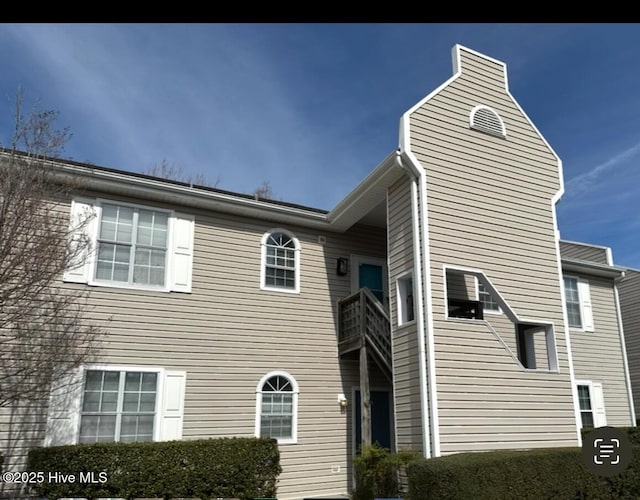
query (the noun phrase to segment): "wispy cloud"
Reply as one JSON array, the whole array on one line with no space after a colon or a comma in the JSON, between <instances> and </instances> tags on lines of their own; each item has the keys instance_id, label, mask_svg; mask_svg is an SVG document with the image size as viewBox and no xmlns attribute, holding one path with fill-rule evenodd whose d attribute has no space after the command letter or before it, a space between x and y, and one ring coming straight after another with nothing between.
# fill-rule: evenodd
<instances>
[{"instance_id":1,"label":"wispy cloud","mask_svg":"<svg viewBox=\"0 0 640 500\"><path fill-rule=\"evenodd\" d=\"M596 183L603 175L608 173L613 170L623 167L625 163L633 158L640 153L640 142L630 148L602 163L594 167L590 170L584 173L570 179L566 184L566 193L570 196L576 196L583 195L594 187Z\"/></svg>"}]
</instances>

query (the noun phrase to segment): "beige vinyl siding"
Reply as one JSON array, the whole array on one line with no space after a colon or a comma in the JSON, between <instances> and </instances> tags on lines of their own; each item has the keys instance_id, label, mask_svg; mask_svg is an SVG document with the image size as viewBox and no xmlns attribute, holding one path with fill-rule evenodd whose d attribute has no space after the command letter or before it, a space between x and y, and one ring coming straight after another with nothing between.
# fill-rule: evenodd
<instances>
[{"instance_id":1,"label":"beige vinyl siding","mask_svg":"<svg viewBox=\"0 0 640 500\"><path fill-rule=\"evenodd\" d=\"M625 273L625 278L618 285L619 297L625 340L634 404L636 415L640 415L640 270L628 269Z\"/></svg>"},{"instance_id":2,"label":"beige vinyl siding","mask_svg":"<svg viewBox=\"0 0 640 500\"><path fill-rule=\"evenodd\" d=\"M187 371L183 439L233 436L253 436L255 431L256 387L262 376L273 370L284 370L294 377L299 385L298 432L297 444L281 445L282 472L277 497L283 499L324 494L339 494L348 492L351 445L349 413L341 413L337 400L337 394L350 395L352 387L358 384L358 363L340 360L337 353L336 326L337 301L350 293L350 276L336 276L336 259L353 253L381 258L386 256L385 228L355 226L346 234L324 233L300 227L286 226L300 241L300 295L260 290L261 239L265 232L282 224L180 208L182 212L195 214L195 239L192 293L168 293L120 288L92 287L92 316L98 321L108 322L108 332L98 362L121 365L152 366ZM161 203L145 201L145 205L163 207ZM37 441L43 437L42 416ZM319 236L327 237L324 245L319 243Z\"/></svg>"},{"instance_id":3,"label":"beige vinyl siding","mask_svg":"<svg viewBox=\"0 0 640 500\"><path fill-rule=\"evenodd\" d=\"M594 332L586 332L575 328L570 328L572 352L575 378L579 380L589 380L602 383L606 415L607 425L618 426L626 426L633 425L632 421L624 372L621 368L624 362L615 301L613 282L609 280L581 275L576 276L581 279L589 282L594 328Z\"/></svg>"},{"instance_id":4,"label":"beige vinyl siding","mask_svg":"<svg viewBox=\"0 0 640 500\"><path fill-rule=\"evenodd\" d=\"M390 293L390 303L394 377L396 440L398 449L414 449L422 452L423 433L419 371L419 347L416 321L398 326L397 309L397 293ZM388 247L389 279L390 287L395 290L397 277L410 270L414 269L414 283L417 278L415 274L413 252L413 225L411 201L411 185L409 179L400 179L388 189ZM414 303L417 309L417 298L414 296Z\"/></svg>"},{"instance_id":5,"label":"beige vinyl siding","mask_svg":"<svg viewBox=\"0 0 640 500\"><path fill-rule=\"evenodd\" d=\"M23 401L18 404L0 408L0 450L4 456L4 462L2 466L2 471L23 471L26 463L26 456L30 448L42 446L43 435L46 424L46 403L39 401ZM16 488L20 488L20 484L0 481L0 498L14 498L18 496Z\"/></svg>"},{"instance_id":6,"label":"beige vinyl siding","mask_svg":"<svg viewBox=\"0 0 640 500\"><path fill-rule=\"evenodd\" d=\"M574 242L560 241L560 251L562 258L566 258L570 259L588 261L601 264L609 264L607 257L607 249L603 247L598 247L591 245Z\"/></svg>"},{"instance_id":7,"label":"beige vinyl siding","mask_svg":"<svg viewBox=\"0 0 640 500\"><path fill-rule=\"evenodd\" d=\"M462 74L410 116L411 147L426 173L433 317L441 448L443 454L478 450L577 445L577 437L563 321L560 283L551 200L560 188L557 158L539 136L506 92L502 66L462 49ZM484 321L446 319L445 266L461 267L483 271L519 318L553 323L560 372L523 370ZM476 105L487 105L500 115L506 126L506 139L469 129L469 114ZM515 332L504 319L487 315L487 320L515 354Z\"/></svg>"},{"instance_id":8,"label":"beige vinyl siding","mask_svg":"<svg viewBox=\"0 0 640 500\"><path fill-rule=\"evenodd\" d=\"M505 314L485 313L484 317L486 321L495 332L506 345L515 358L518 356L517 342L515 325Z\"/></svg>"}]
</instances>

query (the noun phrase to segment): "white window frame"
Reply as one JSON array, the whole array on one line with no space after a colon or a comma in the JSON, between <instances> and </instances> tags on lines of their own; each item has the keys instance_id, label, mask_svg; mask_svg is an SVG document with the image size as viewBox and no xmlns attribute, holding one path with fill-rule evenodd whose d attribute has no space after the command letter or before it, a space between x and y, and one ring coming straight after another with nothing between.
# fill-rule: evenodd
<instances>
[{"instance_id":1,"label":"white window frame","mask_svg":"<svg viewBox=\"0 0 640 500\"><path fill-rule=\"evenodd\" d=\"M161 423L163 387L165 372L164 368L146 367L116 366L109 365L91 365L83 367L82 375L82 382L80 390L77 423L75 434L75 443L80 443L80 431L83 414L83 408L87 371L111 371L119 373L125 372L135 372L156 373L156 392L152 441L160 441ZM120 397L120 387L118 393Z\"/></svg>"},{"instance_id":2,"label":"white window frame","mask_svg":"<svg viewBox=\"0 0 640 500\"><path fill-rule=\"evenodd\" d=\"M169 292L192 293L192 283L194 248L195 218L192 214L182 213L167 209L107 199L83 198L73 198L71 203L70 232L72 245L75 241L90 240L91 248L82 249L82 255L66 269L62 277L63 282L78 283L99 287L144 290L156 292ZM97 246L103 204L109 204L167 213L168 217L167 246L164 286L125 283L120 281L95 280L97 264ZM91 219L86 223L83 223L88 215Z\"/></svg>"},{"instance_id":3,"label":"white window frame","mask_svg":"<svg viewBox=\"0 0 640 500\"><path fill-rule=\"evenodd\" d=\"M155 412L153 440L158 441L178 440L182 439L187 372L155 366L89 364L82 366L63 377L52 385L47 413L44 446L50 446L78 444L85 384L86 380L85 374L87 370L107 371L156 372L158 376L157 392Z\"/></svg>"},{"instance_id":4,"label":"white window frame","mask_svg":"<svg viewBox=\"0 0 640 500\"><path fill-rule=\"evenodd\" d=\"M564 306L567 312L567 324L570 329L575 331L592 332L594 331L594 325L589 281L574 275L563 275L562 283L563 291ZM568 303L565 283L565 279L575 280L576 284L576 287L578 295L578 301L581 325L582 326L574 326L569 324Z\"/></svg>"},{"instance_id":5,"label":"white window frame","mask_svg":"<svg viewBox=\"0 0 640 500\"><path fill-rule=\"evenodd\" d=\"M284 377L289 381L292 387L292 432L290 438L275 438L279 444L297 444L298 403L299 387L295 378L286 371L276 370L268 373L262 377L256 387L256 405L255 428L255 437L261 437L261 424L262 402L263 387L266 381L275 376Z\"/></svg>"},{"instance_id":6,"label":"white window frame","mask_svg":"<svg viewBox=\"0 0 640 500\"><path fill-rule=\"evenodd\" d=\"M606 418L606 409L604 405L604 397L603 388L601 383L594 382L591 380L575 380L576 396L578 399L578 407L580 414L580 428L584 428L582 421L582 413L587 410L582 410L579 405L579 397L578 386L587 386L589 391L589 397L591 409L592 420L595 428L601 427L607 425ZM595 393L597 389L602 397L602 404L599 406Z\"/></svg>"},{"instance_id":7,"label":"white window frame","mask_svg":"<svg viewBox=\"0 0 640 500\"><path fill-rule=\"evenodd\" d=\"M301 249L299 240L292 232L282 228L274 228L268 231L262 236L261 243L260 287L261 290L298 294L300 293L300 253ZM267 250L267 243L270 236L276 233L281 233L291 238L294 245L294 287L292 288L279 287L266 284Z\"/></svg>"},{"instance_id":8,"label":"white window frame","mask_svg":"<svg viewBox=\"0 0 640 500\"><path fill-rule=\"evenodd\" d=\"M96 222L93 228L93 234L91 240L95 246L92 252L92 256L89 268L89 279L88 284L92 286L147 290L165 292L171 291L170 280L170 274L172 267L172 245L175 216L175 211L171 210L143 205L98 198L95 204ZM167 214L168 220L167 240L165 262L164 285L162 286L128 283L117 281L96 279L98 250L100 230L100 226L102 221L102 211L103 205L111 205L129 207L135 209L148 210Z\"/></svg>"},{"instance_id":9,"label":"white window frame","mask_svg":"<svg viewBox=\"0 0 640 500\"><path fill-rule=\"evenodd\" d=\"M416 320L416 289L413 269L399 275L396 280L396 308L397 322L398 326L404 326L414 324ZM409 290L408 289L408 281L411 280L412 285L411 290L413 298L413 314L414 318L411 320L408 319L408 310L406 306L406 302Z\"/></svg>"},{"instance_id":10,"label":"white window frame","mask_svg":"<svg viewBox=\"0 0 640 500\"><path fill-rule=\"evenodd\" d=\"M480 288L481 284L478 278L476 276L475 280L476 284L476 294L477 300L483 304L483 314L495 314L497 315L502 314L502 310L493 297L492 301L496 303L498 309L489 309L485 307L485 304L481 297ZM491 295L489 292L485 290L485 294Z\"/></svg>"}]
</instances>

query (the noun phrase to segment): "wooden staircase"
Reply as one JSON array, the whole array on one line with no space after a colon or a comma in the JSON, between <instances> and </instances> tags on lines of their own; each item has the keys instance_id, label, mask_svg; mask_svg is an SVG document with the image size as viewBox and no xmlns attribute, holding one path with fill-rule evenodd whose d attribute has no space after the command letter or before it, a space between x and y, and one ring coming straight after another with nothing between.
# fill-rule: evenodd
<instances>
[{"instance_id":1,"label":"wooden staircase","mask_svg":"<svg viewBox=\"0 0 640 500\"><path fill-rule=\"evenodd\" d=\"M338 302L338 315L339 319L338 332L338 347L340 356L359 350L362 346L367 346L367 351L371 353L373 359L390 381L392 380L392 365L390 321L387 311L368 288L361 289Z\"/></svg>"}]
</instances>

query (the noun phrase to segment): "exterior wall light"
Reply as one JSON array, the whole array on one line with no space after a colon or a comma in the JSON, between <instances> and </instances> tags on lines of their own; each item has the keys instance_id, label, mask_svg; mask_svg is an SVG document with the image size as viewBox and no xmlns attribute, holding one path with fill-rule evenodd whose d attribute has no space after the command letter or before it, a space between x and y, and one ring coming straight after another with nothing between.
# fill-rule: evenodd
<instances>
[{"instance_id":1,"label":"exterior wall light","mask_svg":"<svg viewBox=\"0 0 640 500\"><path fill-rule=\"evenodd\" d=\"M349 268L349 260L346 258L338 258L337 261L337 266L336 271L338 276L344 276L348 274Z\"/></svg>"}]
</instances>

